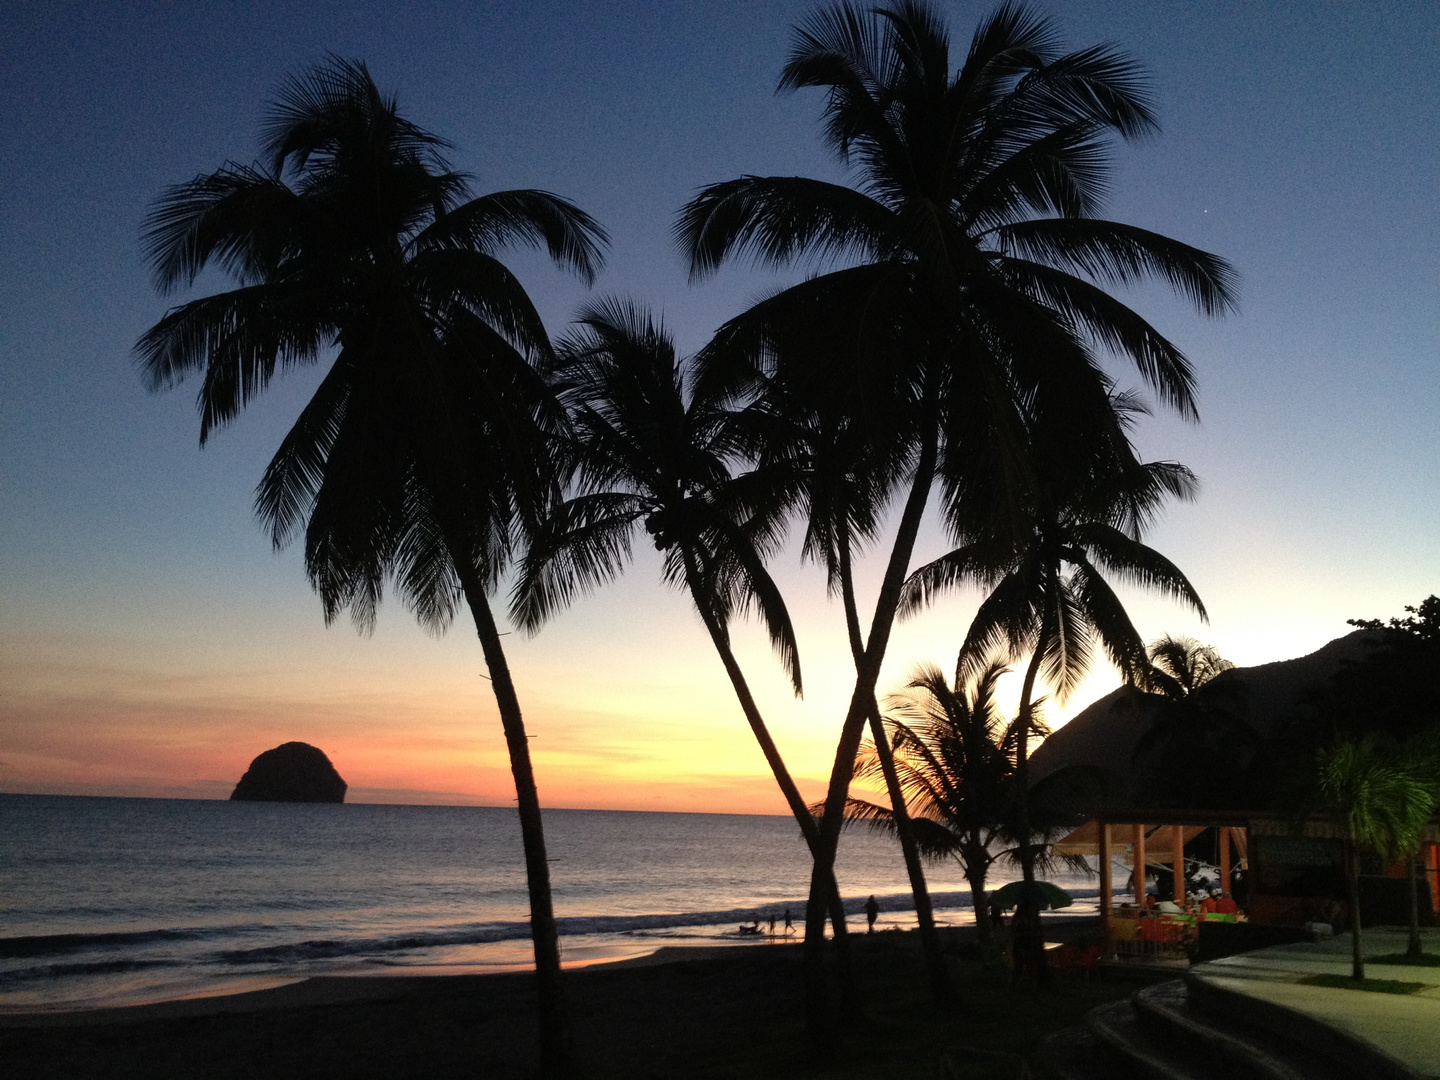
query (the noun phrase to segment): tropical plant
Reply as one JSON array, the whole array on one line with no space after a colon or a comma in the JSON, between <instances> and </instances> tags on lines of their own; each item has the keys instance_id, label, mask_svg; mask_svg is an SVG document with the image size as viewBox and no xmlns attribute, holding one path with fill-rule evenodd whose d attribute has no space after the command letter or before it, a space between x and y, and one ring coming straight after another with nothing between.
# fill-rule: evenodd
<instances>
[{"instance_id":1,"label":"tropical plant","mask_svg":"<svg viewBox=\"0 0 1440 1080\"><path fill-rule=\"evenodd\" d=\"M1182 700L1191 696L1223 672L1234 669L1235 665L1222 657L1213 647L1205 645L1190 637L1167 635L1149 644L1147 651L1150 667L1146 675L1150 688L1172 700Z\"/></svg>"},{"instance_id":2,"label":"tropical plant","mask_svg":"<svg viewBox=\"0 0 1440 1080\"><path fill-rule=\"evenodd\" d=\"M634 534L642 523L663 558L663 579L687 591L718 653L743 712L809 847L818 844L818 829L770 733L732 648L729 628L733 617L753 610L764 625L798 696L802 689L798 647L784 599L763 564L779 532L774 508L784 503L770 496L762 474L733 477L731 470L754 435L713 386L694 381L664 327L634 304L604 300L581 311L575 328L561 343L553 378L573 423L567 450L574 477L571 497L555 506L530 547L515 589L513 613L518 625L532 632L575 596L616 578L630 558ZM827 903L837 938L846 935L844 911L832 876Z\"/></svg>"},{"instance_id":3,"label":"tropical plant","mask_svg":"<svg viewBox=\"0 0 1440 1080\"><path fill-rule=\"evenodd\" d=\"M1263 741L1247 720L1247 685L1234 679L1215 679L1235 666L1215 650L1191 638L1166 635L1148 646L1149 668L1139 673L1138 681L1155 693L1129 700L1132 707L1151 707L1154 717L1132 752L1132 764L1143 778L1141 795L1148 804L1195 808L1244 805L1247 776Z\"/></svg>"},{"instance_id":4,"label":"tropical plant","mask_svg":"<svg viewBox=\"0 0 1440 1080\"><path fill-rule=\"evenodd\" d=\"M1319 753L1316 765L1317 808L1339 823L1344 839L1344 867L1347 883L1351 935L1353 979L1364 980L1361 915L1359 897L1359 855L1368 851L1392 858L1410 856L1419 848L1423 830L1435 806L1435 779L1420 774L1373 733L1359 739L1340 741Z\"/></svg>"},{"instance_id":5,"label":"tropical plant","mask_svg":"<svg viewBox=\"0 0 1440 1080\"><path fill-rule=\"evenodd\" d=\"M848 640L857 672L863 668L865 647L854 582L854 551L874 541L881 528L887 493L904 472L902 460L885 467L875 459L876 440L856 436L860 425L823 403L797 404L772 387L747 412L764 419L757 432L765 474L771 476L775 494L792 493L792 500L804 508L807 522L802 554L826 567L828 592L841 598ZM877 705L869 710L869 727L878 752L878 763L895 813L891 824L899 841L914 900L919 937L933 999L942 1006L955 1003L956 996L943 953L924 872L922 852L913 833L889 744L884 734Z\"/></svg>"},{"instance_id":6,"label":"tropical plant","mask_svg":"<svg viewBox=\"0 0 1440 1080\"><path fill-rule=\"evenodd\" d=\"M1075 460L1049 441L1046 431L1033 432L1031 471L1038 478L1027 504L1003 524L981 522L961 546L916 570L906 583L900 609L902 615L918 610L943 591L971 581L990 590L973 619L957 659L957 682L972 676L997 652L1012 663L1028 655L1017 714L1016 771L1022 793L1017 821L1021 837L1028 835L1028 768L1036 687L1041 676L1062 704L1088 672L1097 643L1128 683L1142 678L1148 662L1146 650L1121 601L1106 580L1107 574L1176 599L1206 618L1205 606L1184 574L1165 557L1142 542L1142 533L1168 497L1192 498L1197 485L1190 470L1171 462L1139 463L1127 444L1113 445L1110 457ZM1041 940L1016 935L1017 971L1033 971L1038 982L1047 979ZM1022 840L1019 853L1023 881L1034 882L1036 843ZM1123 417L1134 413L1134 402L1116 402ZM1030 927L1032 913L1022 908L1022 923Z\"/></svg>"},{"instance_id":7,"label":"tropical plant","mask_svg":"<svg viewBox=\"0 0 1440 1080\"><path fill-rule=\"evenodd\" d=\"M261 163L235 163L164 191L147 217L143 245L162 294L191 286L207 266L226 272L239 287L176 306L140 338L135 350L148 385L159 391L200 372L201 445L285 369L328 362L328 370L264 473L256 494L256 512L278 550L303 533L307 576L320 597L327 624L347 610L362 633L373 628L385 584L391 583L421 623L437 633L448 627L463 598L474 618L511 759L526 862L539 994L542 1067L547 1076L568 1071L558 945L540 811L523 718L489 600L524 531L540 520L555 490L548 442L564 419L533 363L551 354L543 323L521 285L494 253L505 245L543 246L558 264L591 281L600 263L605 234L591 218L565 199L543 191L514 190L471 198L467 181L442 156L449 144L401 116L395 100L382 95L363 64L334 58L287 83L265 118Z\"/></svg>"},{"instance_id":8,"label":"tropical plant","mask_svg":"<svg viewBox=\"0 0 1440 1080\"><path fill-rule=\"evenodd\" d=\"M1097 219L1104 191L1106 138L1134 138L1156 127L1136 66L1106 46L1064 54L1048 21L1007 4L981 24L958 71L952 67L949 33L930 6L908 0L874 11L846 4L818 11L799 28L779 86L826 90L826 141L858 175L858 188L797 177L747 177L707 187L684 209L676 232L697 277L746 252L777 267L808 256L841 264L761 302L722 328L709 352L717 363L747 364L799 401L824 400L828 412L854 420L864 460L903 465L908 484L831 774L806 930L807 1018L812 1047L823 1054L834 1048L824 971L822 885L831 868L854 758L867 719L921 518L937 476L955 493L977 474L996 474L1023 491L1024 443L1034 425L1072 432L1078 453L1113 434L1109 381L1096 362L1096 349L1126 357L1168 405L1194 416L1193 374L1182 352L1103 288L1159 275L1205 312L1220 313L1232 303L1230 272L1223 260L1144 230Z\"/></svg>"},{"instance_id":9,"label":"tropical plant","mask_svg":"<svg viewBox=\"0 0 1440 1080\"><path fill-rule=\"evenodd\" d=\"M996 684L1010 669L997 662L987 666L973 681L969 691L949 685L940 669L927 664L917 668L904 690L888 697L884 723L885 738L893 749L894 767L920 850L932 864L955 859L969 883L980 942L989 945L992 937L986 883L991 867L1000 859L1018 866L1018 813L1020 802L1016 769L1016 726L1006 721L996 701ZM1097 783L1093 770L1074 768L1058 771L1036 785L1032 798L1034 829L1047 835L1074 827L1076 796ZM866 822L892 833L896 831L896 803L886 806L853 796L847 799L846 820ZM856 781L884 780L884 765L879 744L863 743L854 768ZM1090 869L1082 861L1044 853L1037 856L1038 865ZM1042 721L1032 718L1036 735L1049 734Z\"/></svg>"},{"instance_id":10,"label":"tropical plant","mask_svg":"<svg viewBox=\"0 0 1440 1080\"><path fill-rule=\"evenodd\" d=\"M1429 787L1432 806L1440 808L1440 730L1433 729L1399 744L1398 753L1400 765L1414 777ZM1399 852L1407 867L1408 917L1407 956L1421 957L1423 950L1420 928L1419 897L1423 883L1421 876L1424 868L1421 854L1426 840L1423 829L1413 837L1413 846L1407 843L1401 845Z\"/></svg>"},{"instance_id":11,"label":"tropical plant","mask_svg":"<svg viewBox=\"0 0 1440 1080\"><path fill-rule=\"evenodd\" d=\"M1414 606L1405 606L1406 616L1387 620L1365 619L1346 620L1352 625L1371 632L1364 656L1343 666L1334 678L1323 712L1332 722L1324 725L1347 736L1370 730L1382 730L1403 741L1440 725L1440 706L1431 690L1434 672L1440 668L1440 597L1432 595Z\"/></svg>"}]
</instances>

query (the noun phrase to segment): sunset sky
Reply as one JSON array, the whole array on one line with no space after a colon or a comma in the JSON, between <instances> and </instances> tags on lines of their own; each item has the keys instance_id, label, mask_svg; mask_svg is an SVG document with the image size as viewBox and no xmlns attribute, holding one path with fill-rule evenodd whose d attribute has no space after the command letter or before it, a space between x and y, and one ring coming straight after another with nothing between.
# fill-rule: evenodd
<instances>
[{"instance_id":1,"label":"sunset sky","mask_svg":"<svg viewBox=\"0 0 1440 1080\"><path fill-rule=\"evenodd\" d=\"M804 272L776 277L739 266L692 287L668 236L675 212L701 185L749 173L844 177L817 141L819 93L773 94L793 25L811 3L183 4L7 3L0 11L0 644L0 791L225 797L256 753L292 738L322 746L361 801L508 803L514 788L477 641L463 622L437 641L390 601L373 637L324 623L295 548L273 554L250 512L254 484L320 372L287 377L201 451L192 385L155 397L144 391L129 349L168 304L152 292L136 239L147 205L165 186L254 155L263 107L286 77L332 54L364 60L407 117L455 142L452 158L480 191L537 186L569 196L609 229L614 248L593 293L626 295L655 307L688 352L751 298ZM1174 507L1148 539L1188 572L1211 611L1210 626L1155 598L1126 594L1141 634L1192 633L1244 666L1301 655L1348 631L1346 617L1390 617L1440 587L1440 10L1434 4L1044 3L1072 48L1113 41L1151 71L1162 134L1117 151L1111 215L1227 256L1242 274L1240 314L1207 323L1154 289L1125 296L1192 356L1200 377L1200 425L1157 415L1137 436L1147 456L1184 461L1204 482L1198 503ZM561 615L535 638L506 638L534 749L542 803L568 807L785 812L700 623L684 597L659 585L655 555L642 549L625 579ZM740 651L783 752L808 795L820 795L853 679L838 605L827 602L821 577L791 549L774 563L798 627L808 694L794 701L760 634L742 629ZM894 690L919 659L950 666L979 596L963 593L897 630L880 687ZM509 258L557 334L587 294L531 252ZM958 60L987 3L944 3ZM1067 706L1048 711L1057 723L1119 683L1103 666ZM939 555L946 541L932 521L918 557ZM865 563L861 595L874 597L880 558Z\"/></svg>"}]
</instances>

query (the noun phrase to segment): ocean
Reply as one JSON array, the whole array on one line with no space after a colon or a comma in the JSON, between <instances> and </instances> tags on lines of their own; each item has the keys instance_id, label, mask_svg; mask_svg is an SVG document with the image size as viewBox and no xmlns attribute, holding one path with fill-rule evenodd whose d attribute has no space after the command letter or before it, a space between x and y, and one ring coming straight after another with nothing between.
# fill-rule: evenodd
<instances>
[{"instance_id":1,"label":"ocean","mask_svg":"<svg viewBox=\"0 0 1440 1080\"><path fill-rule=\"evenodd\" d=\"M353 804L331 805L0 794L0 1012L39 1011L130 1004L263 988L318 974L450 973L513 970L531 965L527 897L517 815L509 808ZM775 918L780 942L787 909L801 935L809 856L794 820L784 817L549 809L544 816L564 964L570 966L644 954L664 945L757 944L738 924ZM863 929L862 906L874 894L882 910L877 929L914 926L913 904L897 843L882 834L856 827L843 836L836 873L854 928ZM927 874L941 924L971 923L970 893L957 865L949 864ZM1054 878L1079 899L1073 912L1094 911L1096 878ZM990 888L1017 875L999 866Z\"/></svg>"}]
</instances>

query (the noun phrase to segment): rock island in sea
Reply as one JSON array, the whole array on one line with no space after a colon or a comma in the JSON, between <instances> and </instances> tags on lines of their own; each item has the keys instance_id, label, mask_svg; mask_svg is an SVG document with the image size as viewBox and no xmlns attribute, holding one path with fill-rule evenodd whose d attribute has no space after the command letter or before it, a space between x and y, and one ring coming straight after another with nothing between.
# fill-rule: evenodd
<instances>
[{"instance_id":1,"label":"rock island in sea","mask_svg":"<svg viewBox=\"0 0 1440 1080\"><path fill-rule=\"evenodd\" d=\"M261 753L252 762L230 796L231 801L299 802L343 803L348 786L323 751L307 743L292 741Z\"/></svg>"}]
</instances>

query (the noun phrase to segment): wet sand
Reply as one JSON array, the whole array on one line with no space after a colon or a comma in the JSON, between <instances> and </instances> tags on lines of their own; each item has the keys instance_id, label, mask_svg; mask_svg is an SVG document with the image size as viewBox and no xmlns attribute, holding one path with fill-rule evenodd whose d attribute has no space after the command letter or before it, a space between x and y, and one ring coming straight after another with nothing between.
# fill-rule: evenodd
<instances>
[{"instance_id":1,"label":"wet sand","mask_svg":"<svg viewBox=\"0 0 1440 1080\"><path fill-rule=\"evenodd\" d=\"M529 972L479 975L318 978L252 993L113 1009L0 1018L0 1074L10 1080L34 1077L180 1078L323 1077L389 1078L524 1077L534 1073L536 1032L533 978ZM790 944L762 944L749 947L663 949L651 956L569 970L564 977L573 1030L574 1052L587 1077L635 1077L815 1075L803 1069L800 948ZM910 1012L927 1009L913 934L896 932L855 936L856 973L870 1054L878 1032L883 1048L884 1013L892 1007ZM949 933L958 971L964 970L968 933ZM934 1039L953 1038L954 1017L936 1018ZM1083 932L1085 925L1056 923L1051 937ZM937 1046L904 1049L934 1062Z\"/></svg>"}]
</instances>

